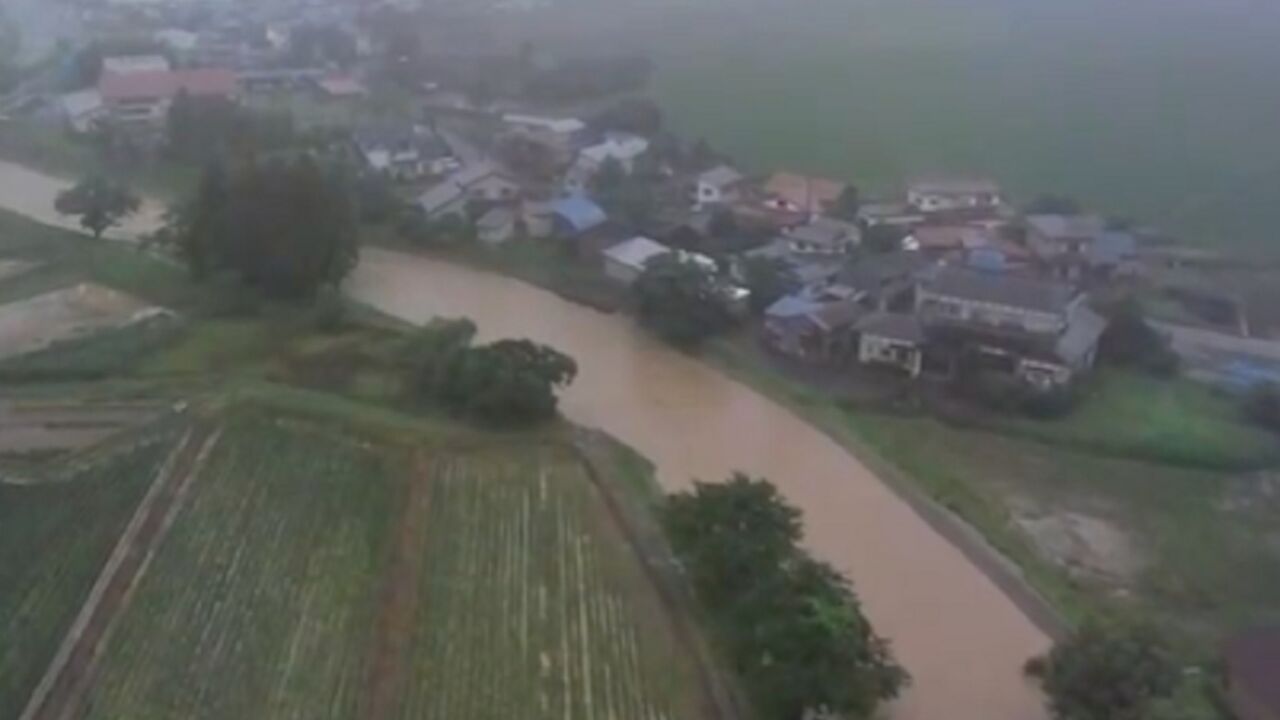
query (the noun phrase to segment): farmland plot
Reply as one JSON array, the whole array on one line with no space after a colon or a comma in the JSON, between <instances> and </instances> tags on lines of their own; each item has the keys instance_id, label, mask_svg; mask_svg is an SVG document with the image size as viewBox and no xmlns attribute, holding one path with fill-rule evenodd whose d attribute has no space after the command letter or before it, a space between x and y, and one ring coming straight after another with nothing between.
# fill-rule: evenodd
<instances>
[{"instance_id":1,"label":"farmland plot","mask_svg":"<svg viewBox=\"0 0 1280 720\"><path fill-rule=\"evenodd\" d=\"M696 717L703 714L687 684L692 674L665 622L653 588L646 583L637 561L623 542L581 464L564 449L543 448L535 452L492 457L464 456L437 460L431 473L416 628L406 661L408 670L398 716L406 719L527 718L638 720Z\"/></svg>"},{"instance_id":2,"label":"farmland plot","mask_svg":"<svg viewBox=\"0 0 1280 720\"><path fill-rule=\"evenodd\" d=\"M77 471L63 481L30 485L0 485L0 718L16 718L53 656L59 644L142 497L171 450L172 433L162 433Z\"/></svg>"},{"instance_id":3,"label":"farmland plot","mask_svg":"<svg viewBox=\"0 0 1280 720\"><path fill-rule=\"evenodd\" d=\"M88 693L87 718L354 718L360 698L364 657L376 610L377 581L394 497L385 464L375 451L336 434L255 419L236 421L228 428L192 488L190 496L108 642L96 682Z\"/></svg>"}]
</instances>

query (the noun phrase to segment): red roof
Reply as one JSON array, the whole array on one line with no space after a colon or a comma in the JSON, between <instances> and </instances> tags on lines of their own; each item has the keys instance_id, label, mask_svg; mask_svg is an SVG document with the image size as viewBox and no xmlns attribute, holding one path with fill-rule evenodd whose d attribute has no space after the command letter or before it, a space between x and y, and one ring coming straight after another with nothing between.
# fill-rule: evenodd
<instances>
[{"instance_id":1,"label":"red roof","mask_svg":"<svg viewBox=\"0 0 1280 720\"><path fill-rule=\"evenodd\" d=\"M99 84L99 90L104 100L111 101L158 98L171 98L183 91L194 97L226 97L235 94L237 87L237 77L232 71L220 69L186 69L174 71L148 71L121 75L110 73L104 74Z\"/></svg>"}]
</instances>

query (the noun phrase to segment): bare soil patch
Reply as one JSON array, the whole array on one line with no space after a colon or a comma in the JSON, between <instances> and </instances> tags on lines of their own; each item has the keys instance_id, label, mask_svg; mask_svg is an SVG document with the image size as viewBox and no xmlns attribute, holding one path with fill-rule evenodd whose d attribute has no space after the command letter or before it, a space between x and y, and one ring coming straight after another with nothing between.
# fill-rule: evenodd
<instances>
[{"instance_id":1,"label":"bare soil patch","mask_svg":"<svg viewBox=\"0 0 1280 720\"><path fill-rule=\"evenodd\" d=\"M395 716L406 672L406 654L413 637L418 601L418 592L421 563L418 553L423 545L429 499L430 466L425 458L418 458L408 480L400 515L393 530L394 536L390 549L391 558L383 578L374 640L367 663L367 678L360 716L366 720L379 720Z\"/></svg>"},{"instance_id":2,"label":"bare soil patch","mask_svg":"<svg viewBox=\"0 0 1280 720\"><path fill-rule=\"evenodd\" d=\"M1015 513L1015 522L1030 538L1040 553L1069 572L1079 577L1103 581L1110 585L1126 587L1134 582L1147 563L1144 555L1131 536L1109 521L1095 515L1065 511L1038 514L1033 511Z\"/></svg>"},{"instance_id":3,"label":"bare soil patch","mask_svg":"<svg viewBox=\"0 0 1280 720\"><path fill-rule=\"evenodd\" d=\"M167 408L153 403L123 404L86 404L30 402L14 402L0 398L0 454L58 452L82 449L96 444L123 430L137 426L158 417Z\"/></svg>"},{"instance_id":4,"label":"bare soil patch","mask_svg":"<svg viewBox=\"0 0 1280 720\"><path fill-rule=\"evenodd\" d=\"M44 349L57 342L75 339L106 330L124 327L165 311L124 293L95 284L83 283L75 286L51 292L0 307L0 359L14 357Z\"/></svg>"},{"instance_id":5,"label":"bare soil patch","mask_svg":"<svg viewBox=\"0 0 1280 720\"><path fill-rule=\"evenodd\" d=\"M20 260L16 260L0 259L0 282L14 278L26 273L34 267L34 263Z\"/></svg>"}]
</instances>

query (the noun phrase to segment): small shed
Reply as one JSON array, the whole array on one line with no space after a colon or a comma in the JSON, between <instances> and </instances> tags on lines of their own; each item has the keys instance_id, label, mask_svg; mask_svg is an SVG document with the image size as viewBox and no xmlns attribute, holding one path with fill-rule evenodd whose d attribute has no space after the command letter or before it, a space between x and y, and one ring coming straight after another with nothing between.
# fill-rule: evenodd
<instances>
[{"instance_id":1,"label":"small shed","mask_svg":"<svg viewBox=\"0 0 1280 720\"><path fill-rule=\"evenodd\" d=\"M518 219L516 212L509 207L499 206L492 209L482 215L476 222L477 239L488 245L494 246L504 244L517 236L516 227Z\"/></svg>"},{"instance_id":2,"label":"small shed","mask_svg":"<svg viewBox=\"0 0 1280 720\"><path fill-rule=\"evenodd\" d=\"M670 254L672 250L666 246L643 236L639 236L608 248L603 252L604 272L610 278L627 285L632 284L643 272L649 262L656 258Z\"/></svg>"}]
</instances>

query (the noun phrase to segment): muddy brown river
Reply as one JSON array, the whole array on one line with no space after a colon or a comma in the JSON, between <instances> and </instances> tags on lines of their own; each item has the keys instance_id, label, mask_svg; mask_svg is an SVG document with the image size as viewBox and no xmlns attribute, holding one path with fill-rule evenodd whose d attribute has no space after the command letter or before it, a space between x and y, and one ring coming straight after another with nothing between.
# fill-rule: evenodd
<instances>
[{"instance_id":1,"label":"muddy brown river","mask_svg":"<svg viewBox=\"0 0 1280 720\"><path fill-rule=\"evenodd\" d=\"M670 349L637 329L627 317L601 314L515 280L430 259L385 250L367 249L346 288L353 297L407 320L420 323L436 316L473 318L484 338L525 337L555 346L573 356L581 368L577 379L564 395L563 412L575 422L604 429L653 460L664 488L685 488L692 478L720 480L736 469L771 479L804 515L806 542L816 554L850 576L877 631L891 640L896 655L914 676L914 684L890 710L893 720L1039 720L1046 716L1040 695L1020 674L1025 659L1045 649L1050 641L985 574L847 451L779 405L694 359ZM66 183L0 161L0 206L65 225L52 211L52 197ZM122 236L145 229L155 219L154 210L116 233Z\"/></svg>"}]
</instances>

